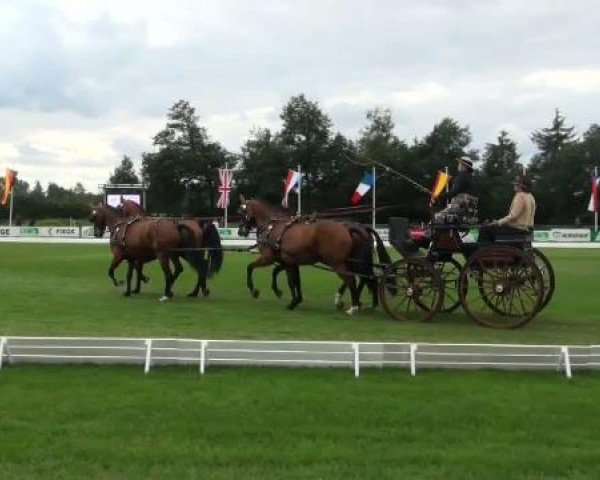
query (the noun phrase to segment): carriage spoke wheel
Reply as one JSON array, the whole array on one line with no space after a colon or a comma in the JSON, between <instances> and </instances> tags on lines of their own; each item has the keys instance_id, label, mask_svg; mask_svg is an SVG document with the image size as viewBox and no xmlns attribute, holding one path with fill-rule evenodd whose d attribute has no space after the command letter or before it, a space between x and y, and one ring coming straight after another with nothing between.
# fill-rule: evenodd
<instances>
[{"instance_id":1,"label":"carriage spoke wheel","mask_svg":"<svg viewBox=\"0 0 600 480\"><path fill-rule=\"evenodd\" d=\"M437 271L430 262L422 259L407 258L394 263L389 268L385 270L379 284L379 291L382 305L389 315L398 320L408 320L427 321L437 313L441 307L443 299L443 284Z\"/></svg>"},{"instance_id":2,"label":"carriage spoke wheel","mask_svg":"<svg viewBox=\"0 0 600 480\"><path fill-rule=\"evenodd\" d=\"M554 270L549 260L541 251L536 248L533 248L533 259L542 276L544 293L540 309L541 310L546 307L553 295L555 290L555 275Z\"/></svg>"},{"instance_id":3,"label":"carriage spoke wheel","mask_svg":"<svg viewBox=\"0 0 600 480\"><path fill-rule=\"evenodd\" d=\"M476 322L487 327L508 329L520 327L530 321L538 312L541 306L543 297L543 276L532 258L522 251L511 247L492 246L483 248L470 257L462 270L459 280L459 293L464 310Z\"/></svg>"},{"instance_id":4,"label":"carriage spoke wheel","mask_svg":"<svg viewBox=\"0 0 600 480\"><path fill-rule=\"evenodd\" d=\"M444 287L443 302L440 311L444 313L450 313L460 306L459 289L459 279L462 265L452 257L436 265L438 269Z\"/></svg>"}]
</instances>

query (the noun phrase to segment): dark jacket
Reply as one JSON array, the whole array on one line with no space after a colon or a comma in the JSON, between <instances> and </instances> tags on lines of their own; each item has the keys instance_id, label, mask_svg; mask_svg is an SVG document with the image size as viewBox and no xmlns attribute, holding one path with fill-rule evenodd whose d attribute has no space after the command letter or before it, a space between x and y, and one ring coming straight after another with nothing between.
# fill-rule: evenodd
<instances>
[{"instance_id":1,"label":"dark jacket","mask_svg":"<svg viewBox=\"0 0 600 480\"><path fill-rule=\"evenodd\" d=\"M472 195L476 195L474 184L471 171L462 171L457 174L454 178L452 182L451 187L448 192L441 195L436 203L441 204L449 202L453 197L459 194L464 193Z\"/></svg>"}]
</instances>

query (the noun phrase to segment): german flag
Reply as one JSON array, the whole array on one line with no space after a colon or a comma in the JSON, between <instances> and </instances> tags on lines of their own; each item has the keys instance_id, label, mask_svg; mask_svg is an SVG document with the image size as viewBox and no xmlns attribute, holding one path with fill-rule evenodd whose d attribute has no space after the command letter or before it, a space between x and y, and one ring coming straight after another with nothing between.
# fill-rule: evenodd
<instances>
[{"instance_id":1,"label":"german flag","mask_svg":"<svg viewBox=\"0 0 600 480\"><path fill-rule=\"evenodd\" d=\"M434 204L436 200L441 194L448 184L450 177L447 173L442 171L438 171L431 193L430 206Z\"/></svg>"},{"instance_id":2,"label":"german flag","mask_svg":"<svg viewBox=\"0 0 600 480\"><path fill-rule=\"evenodd\" d=\"M0 202L2 205L6 205L6 204L14 186L16 181L17 172L10 169L6 169L6 174L4 178L4 186L2 196Z\"/></svg>"}]
</instances>

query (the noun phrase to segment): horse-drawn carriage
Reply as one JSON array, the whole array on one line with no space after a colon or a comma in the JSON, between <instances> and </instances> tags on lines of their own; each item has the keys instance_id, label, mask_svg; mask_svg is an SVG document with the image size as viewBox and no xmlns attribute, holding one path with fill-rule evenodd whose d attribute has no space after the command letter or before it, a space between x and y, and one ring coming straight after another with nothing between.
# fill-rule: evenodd
<instances>
[{"instance_id":1,"label":"horse-drawn carriage","mask_svg":"<svg viewBox=\"0 0 600 480\"><path fill-rule=\"evenodd\" d=\"M491 328L517 328L532 320L548 303L553 295L555 282L554 272L547 258L538 250L532 247L532 233L527 233L497 237L493 243L468 241L471 225L449 224L432 224L430 230L431 238L425 255L419 257L408 249L409 230L407 219L398 217L390 219L390 242L403 258L384 269L383 277L379 283L379 291L384 310L394 318L427 321L440 312L450 312L462 305L468 316L478 323ZM463 257L464 263L458 261L457 256Z\"/></svg>"}]
</instances>

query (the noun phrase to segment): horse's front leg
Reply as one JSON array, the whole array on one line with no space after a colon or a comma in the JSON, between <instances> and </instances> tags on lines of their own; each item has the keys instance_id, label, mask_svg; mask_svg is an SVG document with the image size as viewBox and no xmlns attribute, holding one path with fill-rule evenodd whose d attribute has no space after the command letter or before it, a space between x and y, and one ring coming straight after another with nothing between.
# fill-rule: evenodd
<instances>
[{"instance_id":1,"label":"horse's front leg","mask_svg":"<svg viewBox=\"0 0 600 480\"><path fill-rule=\"evenodd\" d=\"M286 268L283 264L279 263L275 267L272 272L272 282L271 287L273 291L278 298L281 298L282 294L282 291L278 288L277 277L281 271L282 271Z\"/></svg>"},{"instance_id":2,"label":"horse's front leg","mask_svg":"<svg viewBox=\"0 0 600 480\"><path fill-rule=\"evenodd\" d=\"M253 276L253 269L263 267L273 264L273 257L269 254L260 254L262 255L252 262L247 266L247 286L253 298L258 298L260 294L259 290L254 287Z\"/></svg>"},{"instance_id":3,"label":"horse's front leg","mask_svg":"<svg viewBox=\"0 0 600 480\"><path fill-rule=\"evenodd\" d=\"M123 257L119 251L115 251L117 252L113 252L113 258L110 266L108 272L109 277L112 281L114 285L115 286L119 286L123 284L123 282L119 281L115 278L114 273L116 269L120 264L123 260Z\"/></svg>"}]
</instances>

